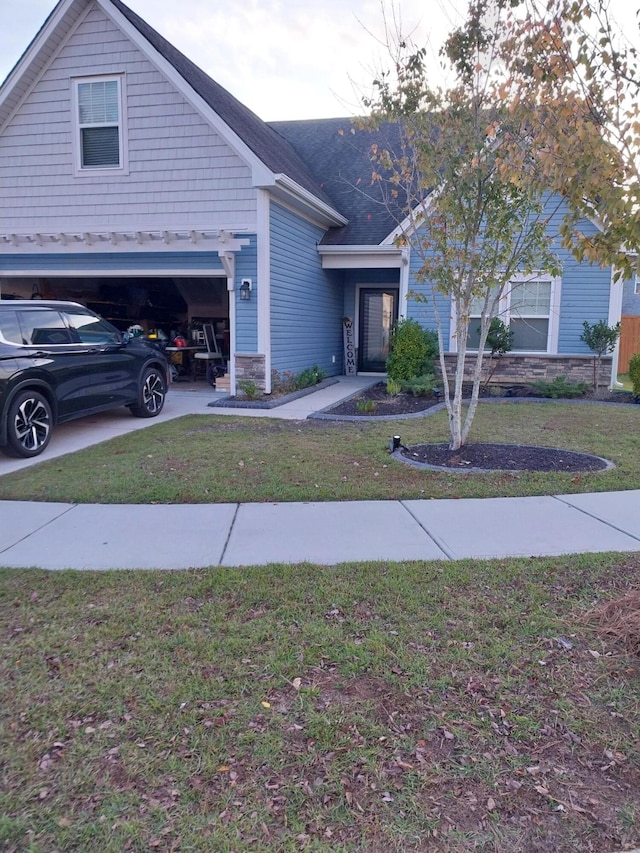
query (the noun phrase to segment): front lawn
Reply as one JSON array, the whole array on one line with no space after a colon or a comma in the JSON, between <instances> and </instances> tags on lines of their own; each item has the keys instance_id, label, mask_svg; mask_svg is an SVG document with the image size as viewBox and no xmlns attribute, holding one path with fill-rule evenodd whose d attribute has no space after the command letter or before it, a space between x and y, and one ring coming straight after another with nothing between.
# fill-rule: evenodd
<instances>
[{"instance_id":1,"label":"front lawn","mask_svg":"<svg viewBox=\"0 0 640 853\"><path fill-rule=\"evenodd\" d=\"M204 503L215 502L344 500L516 496L632 489L640 487L640 454L638 450L640 406L552 403L482 404L476 416L470 441L538 445L590 453L612 460L618 467L609 471L587 474L512 472L473 474L415 470L389 457L387 449L390 436L399 433L404 444L448 441L446 411L416 419L370 422L283 421L274 419L208 415L187 417L153 426L63 458L58 458L0 478L0 499L120 503Z\"/></svg>"},{"instance_id":2,"label":"front lawn","mask_svg":"<svg viewBox=\"0 0 640 853\"><path fill-rule=\"evenodd\" d=\"M559 853L592 850L604 853L640 844L640 732L638 658L596 631L587 614L596 603L617 598L640 583L638 556L591 555L567 558L441 563L343 565L331 568L305 565L175 572L52 573L0 570L0 626L4 649L0 664L0 849L5 853L121 853L129 851L392 853L408 851Z\"/></svg>"}]
</instances>

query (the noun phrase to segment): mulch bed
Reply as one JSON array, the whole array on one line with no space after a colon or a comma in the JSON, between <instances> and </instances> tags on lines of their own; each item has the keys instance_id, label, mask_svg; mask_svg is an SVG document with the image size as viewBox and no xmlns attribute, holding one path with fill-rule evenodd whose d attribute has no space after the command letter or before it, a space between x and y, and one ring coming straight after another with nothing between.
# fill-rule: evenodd
<instances>
[{"instance_id":1,"label":"mulch bed","mask_svg":"<svg viewBox=\"0 0 640 853\"><path fill-rule=\"evenodd\" d=\"M400 449L399 455L408 462L425 466L460 471L498 471L585 472L603 470L611 466L609 462L598 457L554 448L498 444L469 444L456 451L450 450L447 444L422 444ZM393 396L387 394L385 383L381 382L366 389L357 395L324 412L329 415L351 417L391 417L424 412L443 402L440 396L417 397L404 393ZM513 385L509 387L480 389L480 399L541 399L535 388L525 385ZM603 391L597 398L588 394L577 399L582 402L625 404L634 403L631 393ZM471 389L469 385L465 390L465 395L470 395Z\"/></svg>"},{"instance_id":2,"label":"mulch bed","mask_svg":"<svg viewBox=\"0 0 640 853\"><path fill-rule=\"evenodd\" d=\"M324 412L325 414L355 417L387 417L424 412L443 402L442 396L435 395L416 397L408 393L403 393L393 396L387 394L385 383L380 382ZM501 387L493 386L480 390L480 399L542 399L534 387L525 385L512 385ZM576 399L580 401L633 404L632 393L603 391L596 399L591 393ZM465 396L471 396L471 386L465 386ZM367 411L363 404L373 403L374 409Z\"/></svg>"},{"instance_id":3,"label":"mulch bed","mask_svg":"<svg viewBox=\"0 0 640 853\"><path fill-rule=\"evenodd\" d=\"M429 466L449 468L461 471L481 470L583 472L603 470L610 467L610 463L598 457L564 450L535 446L495 444L479 444L466 444L458 450L452 452L446 444L423 444L400 449L401 455L408 461Z\"/></svg>"}]
</instances>

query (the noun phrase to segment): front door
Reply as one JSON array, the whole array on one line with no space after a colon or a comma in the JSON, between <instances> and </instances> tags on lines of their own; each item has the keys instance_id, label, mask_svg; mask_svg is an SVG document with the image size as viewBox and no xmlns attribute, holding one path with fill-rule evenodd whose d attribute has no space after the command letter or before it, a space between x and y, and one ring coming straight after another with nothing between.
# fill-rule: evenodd
<instances>
[{"instance_id":1,"label":"front door","mask_svg":"<svg viewBox=\"0 0 640 853\"><path fill-rule=\"evenodd\" d=\"M398 288L360 288L359 307L359 325L358 370L362 372L385 372L389 350L390 336L393 325L397 319L398 309Z\"/></svg>"}]
</instances>

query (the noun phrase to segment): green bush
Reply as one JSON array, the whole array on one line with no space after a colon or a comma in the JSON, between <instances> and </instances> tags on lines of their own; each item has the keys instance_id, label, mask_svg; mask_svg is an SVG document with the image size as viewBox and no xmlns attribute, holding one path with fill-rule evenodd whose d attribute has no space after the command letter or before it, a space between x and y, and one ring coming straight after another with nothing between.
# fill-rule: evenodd
<instances>
[{"instance_id":1,"label":"green bush","mask_svg":"<svg viewBox=\"0 0 640 853\"><path fill-rule=\"evenodd\" d=\"M640 398L640 353L636 353L630 359L628 372L633 388L633 394L635 398Z\"/></svg>"},{"instance_id":2,"label":"green bush","mask_svg":"<svg viewBox=\"0 0 640 853\"><path fill-rule=\"evenodd\" d=\"M326 377L326 372L322 370L315 364L313 367L304 369L294 377L294 382L298 390L316 385Z\"/></svg>"},{"instance_id":3,"label":"green bush","mask_svg":"<svg viewBox=\"0 0 640 853\"><path fill-rule=\"evenodd\" d=\"M301 389L314 386L326 378L326 371L322 370L316 364L313 367L304 369L300 373L296 374L291 371L286 370L281 373L273 368L271 372L272 378L272 393L281 394L291 393Z\"/></svg>"},{"instance_id":4,"label":"green bush","mask_svg":"<svg viewBox=\"0 0 640 853\"><path fill-rule=\"evenodd\" d=\"M583 396L589 387L589 383L579 382L571 382L564 376L558 376L550 381L546 381L542 380L534 383L534 387L540 396L552 398L573 398Z\"/></svg>"},{"instance_id":5,"label":"green bush","mask_svg":"<svg viewBox=\"0 0 640 853\"><path fill-rule=\"evenodd\" d=\"M256 400L261 394L260 390L257 385L253 380L240 380L237 384L239 389L243 395L245 397L249 400Z\"/></svg>"},{"instance_id":6,"label":"green bush","mask_svg":"<svg viewBox=\"0 0 640 853\"><path fill-rule=\"evenodd\" d=\"M403 389L402 383L397 380L388 377L386 384L386 391L389 396L396 396L400 394Z\"/></svg>"},{"instance_id":7,"label":"green bush","mask_svg":"<svg viewBox=\"0 0 640 853\"><path fill-rule=\"evenodd\" d=\"M403 389L411 393L414 397L427 396L433 393L434 389L438 384L433 374L425 374L412 378L402 383Z\"/></svg>"},{"instance_id":8,"label":"green bush","mask_svg":"<svg viewBox=\"0 0 640 853\"><path fill-rule=\"evenodd\" d=\"M438 354L438 345L437 336L435 332L424 329L418 321L411 319L402 319L396 324L392 332L390 342L390 354L387 360L386 367L389 378L402 382L432 372L434 361Z\"/></svg>"}]
</instances>

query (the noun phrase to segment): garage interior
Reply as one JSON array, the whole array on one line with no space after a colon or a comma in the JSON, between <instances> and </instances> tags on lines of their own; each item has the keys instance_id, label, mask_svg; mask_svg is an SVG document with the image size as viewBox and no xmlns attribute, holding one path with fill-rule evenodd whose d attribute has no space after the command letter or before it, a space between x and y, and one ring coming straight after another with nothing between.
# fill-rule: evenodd
<instances>
[{"instance_id":1,"label":"garage interior","mask_svg":"<svg viewBox=\"0 0 640 853\"><path fill-rule=\"evenodd\" d=\"M176 337L184 337L189 346L205 346L203 326L206 322L212 324L219 349L227 363L229 358L229 302L226 277L50 277L0 277L0 298L5 299L42 299L69 300L81 303L109 321L122 332L140 326L143 334L171 346ZM180 352L175 360L181 364Z\"/></svg>"}]
</instances>

